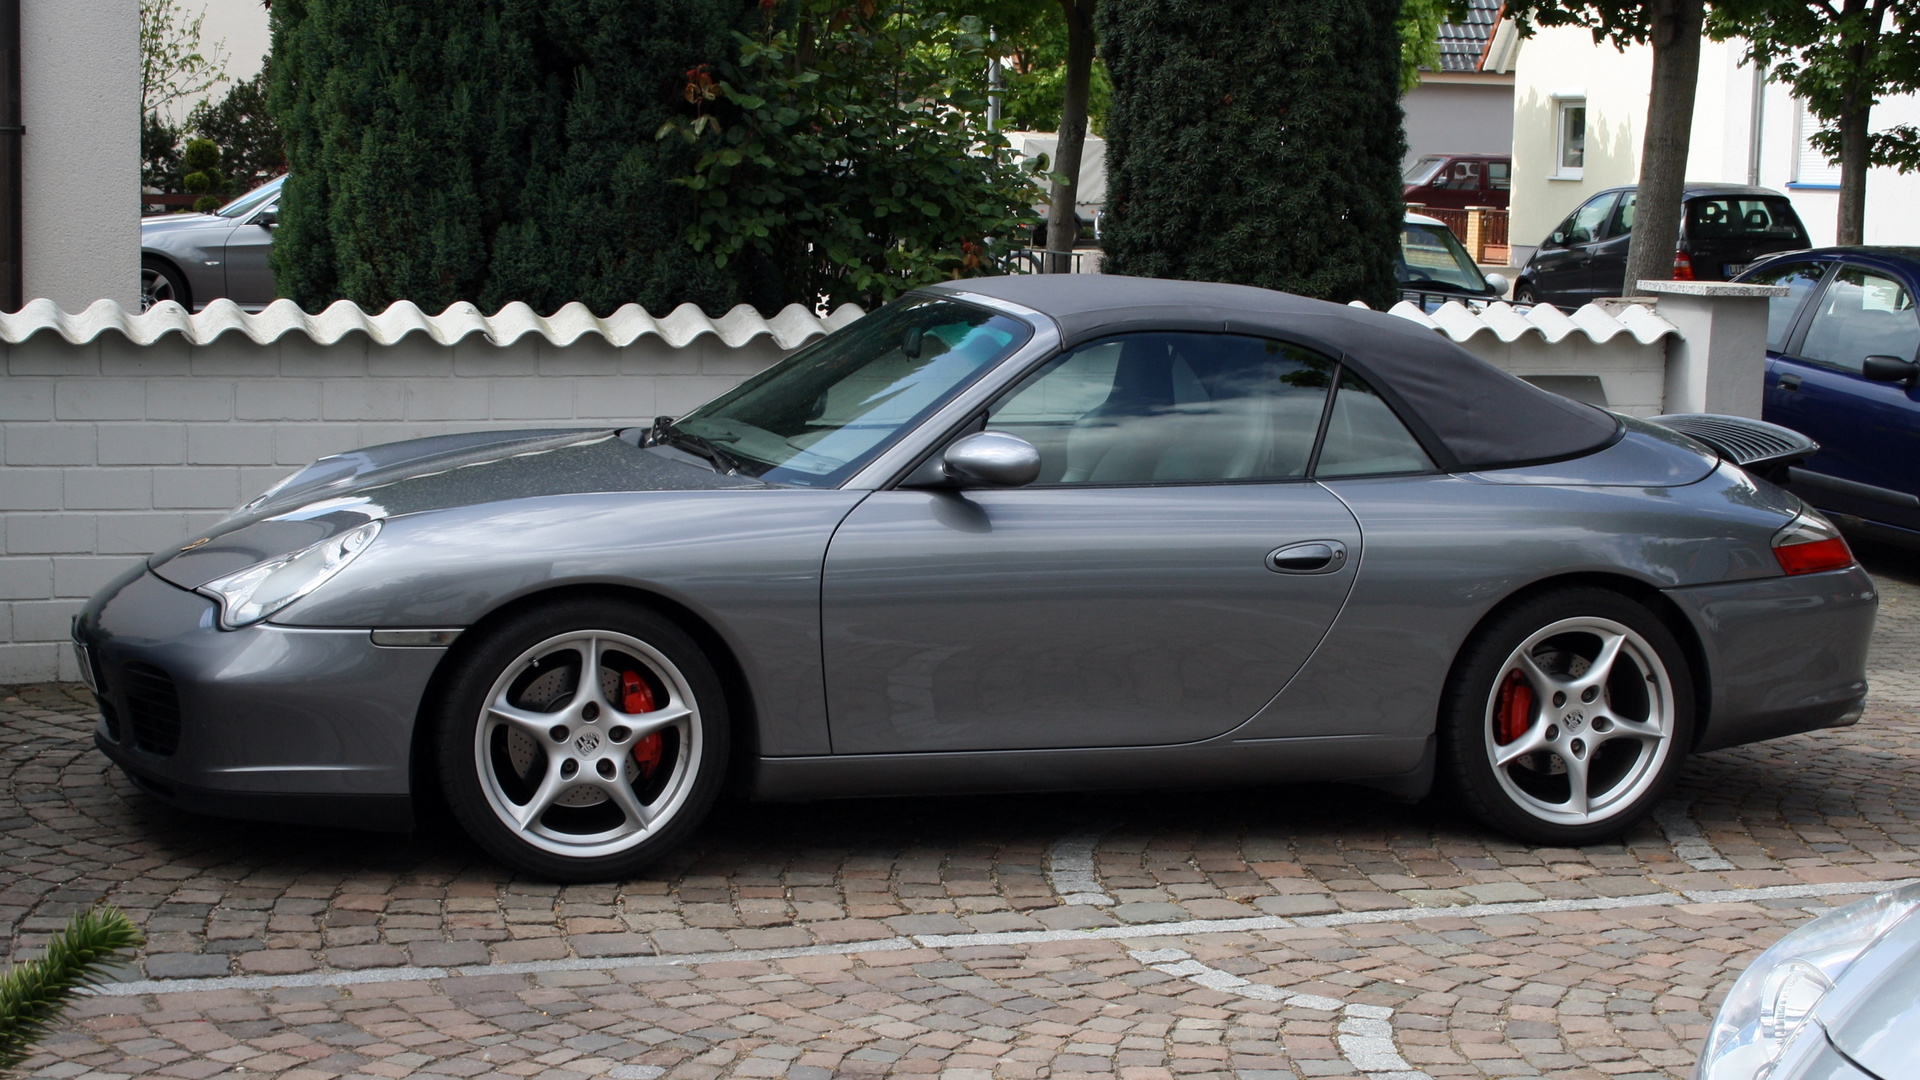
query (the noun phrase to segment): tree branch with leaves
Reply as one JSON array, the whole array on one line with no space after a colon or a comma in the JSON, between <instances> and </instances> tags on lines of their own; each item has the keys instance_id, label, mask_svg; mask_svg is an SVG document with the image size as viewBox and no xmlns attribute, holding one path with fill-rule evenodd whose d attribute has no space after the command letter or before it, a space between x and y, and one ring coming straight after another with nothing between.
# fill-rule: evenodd
<instances>
[{"instance_id":1,"label":"tree branch with leaves","mask_svg":"<svg viewBox=\"0 0 1920 1080\"><path fill-rule=\"evenodd\" d=\"M1904 173L1920 169L1920 130L1903 123L1875 133L1871 128L1872 107L1884 96L1920 91L1920 0L1718 0L1707 26L1716 40L1745 39L1747 62L1768 67L1770 80L1787 84L1822 125L1811 144L1842 170L1836 228L1838 244L1858 244L1864 241L1866 178L1872 166L1893 167Z\"/></svg>"}]
</instances>

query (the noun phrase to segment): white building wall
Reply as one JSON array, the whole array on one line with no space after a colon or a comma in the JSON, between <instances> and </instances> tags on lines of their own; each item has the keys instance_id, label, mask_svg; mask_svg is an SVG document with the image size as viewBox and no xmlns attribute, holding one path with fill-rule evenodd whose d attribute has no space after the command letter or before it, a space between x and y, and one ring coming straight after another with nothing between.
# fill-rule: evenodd
<instances>
[{"instance_id":1,"label":"white building wall","mask_svg":"<svg viewBox=\"0 0 1920 1080\"><path fill-rule=\"evenodd\" d=\"M1605 188L1637 183L1651 71L1651 49L1639 46L1622 52L1609 45L1596 45L1586 30L1544 29L1522 43L1515 65L1514 180L1511 227L1516 261L1524 261L1555 224L1589 196ZM1743 43L1705 41L1703 45L1687 174L1690 181L1745 184L1754 181L1754 70L1742 63ZM1787 87L1768 82L1761 105L1758 184L1789 194L1815 246L1834 243L1838 192L1830 187L1800 185L1796 172L1800 109ZM1888 168L1869 172L1866 238L1868 244L1920 244L1920 217L1910 210L1920 199L1920 174L1903 176ZM1554 143L1553 91L1584 88L1588 97L1587 165L1582 181L1552 179ZM1871 117L1875 131L1900 123L1920 123L1920 97L1910 95L1883 100Z\"/></svg>"},{"instance_id":2,"label":"white building wall","mask_svg":"<svg viewBox=\"0 0 1920 1080\"><path fill-rule=\"evenodd\" d=\"M67 311L80 311L96 299L111 299L137 309L139 250L139 5L133 0L30 1L21 5L23 123L24 292L27 299L47 297Z\"/></svg>"},{"instance_id":3,"label":"white building wall","mask_svg":"<svg viewBox=\"0 0 1920 1080\"><path fill-rule=\"evenodd\" d=\"M1430 73L1402 99L1408 148L1404 166L1427 154L1454 153L1509 154L1512 148L1514 116L1512 78L1499 76L1449 76Z\"/></svg>"}]
</instances>

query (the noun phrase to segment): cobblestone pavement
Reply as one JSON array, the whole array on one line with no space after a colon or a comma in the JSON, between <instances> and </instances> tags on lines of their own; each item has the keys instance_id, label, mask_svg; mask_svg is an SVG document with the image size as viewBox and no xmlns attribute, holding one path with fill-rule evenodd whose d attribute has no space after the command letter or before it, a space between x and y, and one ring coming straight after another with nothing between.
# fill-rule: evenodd
<instances>
[{"instance_id":1,"label":"cobblestone pavement","mask_svg":"<svg viewBox=\"0 0 1920 1080\"><path fill-rule=\"evenodd\" d=\"M142 924L150 940L124 982L80 1004L75 1024L46 1041L27 1072L48 1077L501 1075L687 1080L941 1074L942 1080L1239 1077L1690 1076L1695 1051L1721 995L1757 951L1812 914L1920 872L1920 559L1869 551L1883 593L1867 718L1857 726L1705 755L1691 761L1677 796L1622 842L1579 849L1533 849L1490 834L1439 805L1403 806L1364 791L1337 787L765 806L725 803L679 859L631 882L564 887L511 877L449 828L400 837L215 821L170 811L135 791L88 743L94 714L83 690L63 684L0 688L0 951L27 956L75 910L109 899Z\"/></svg>"}]
</instances>

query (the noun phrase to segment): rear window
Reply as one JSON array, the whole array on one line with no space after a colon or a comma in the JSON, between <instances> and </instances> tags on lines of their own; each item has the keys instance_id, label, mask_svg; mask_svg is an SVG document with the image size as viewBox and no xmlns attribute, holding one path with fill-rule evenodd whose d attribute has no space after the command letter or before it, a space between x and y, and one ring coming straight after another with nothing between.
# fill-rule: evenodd
<instances>
[{"instance_id":1,"label":"rear window","mask_svg":"<svg viewBox=\"0 0 1920 1080\"><path fill-rule=\"evenodd\" d=\"M1687 236L1692 241L1733 240L1780 240L1803 245L1807 243L1805 231L1787 198L1781 197L1759 197L1726 196L1694 199L1687 202Z\"/></svg>"}]
</instances>

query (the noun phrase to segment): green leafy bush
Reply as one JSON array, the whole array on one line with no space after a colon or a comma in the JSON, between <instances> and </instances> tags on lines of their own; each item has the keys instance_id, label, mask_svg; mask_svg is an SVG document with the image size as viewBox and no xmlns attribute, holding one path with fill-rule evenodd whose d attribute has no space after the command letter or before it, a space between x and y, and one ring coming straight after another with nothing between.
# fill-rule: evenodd
<instances>
[{"instance_id":1,"label":"green leafy bush","mask_svg":"<svg viewBox=\"0 0 1920 1080\"><path fill-rule=\"evenodd\" d=\"M985 133L987 38L978 18L954 18L907 1L846 10L831 0L800 0L781 22L769 16L758 35L736 34L738 61L689 69L683 93L691 114L661 125L658 138L700 150L689 174L679 177L696 215L687 232L688 242L720 268L739 274L744 294L765 311L789 302L876 305L926 283L994 272L1038 218L1031 207L1043 197L1033 175L1021 168L999 136Z\"/></svg>"},{"instance_id":2,"label":"green leafy bush","mask_svg":"<svg viewBox=\"0 0 1920 1080\"><path fill-rule=\"evenodd\" d=\"M211 139L195 138L187 141L182 156L182 166L185 171L181 181L185 190L202 196L193 204L197 212L209 212L223 204L227 188L227 179L219 168L221 153L219 148Z\"/></svg>"},{"instance_id":3,"label":"green leafy bush","mask_svg":"<svg viewBox=\"0 0 1920 1080\"><path fill-rule=\"evenodd\" d=\"M1197 0L1131 0L1100 7L1100 41L1114 89L1107 124L1108 197L1103 233L1106 272L1251 284L1342 302L1358 299L1383 309L1397 298L1393 264L1404 207L1400 171L1405 145L1398 91L1401 55L1400 0L1249 0L1234 4Z\"/></svg>"},{"instance_id":4,"label":"green leafy bush","mask_svg":"<svg viewBox=\"0 0 1920 1080\"><path fill-rule=\"evenodd\" d=\"M0 1070L12 1070L30 1054L32 1045L58 1021L76 991L99 983L118 954L142 944L142 936L123 913L110 906L104 906L73 916L64 931L50 936L43 957L16 964L0 977Z\"/></svg>"}]
</instances>

